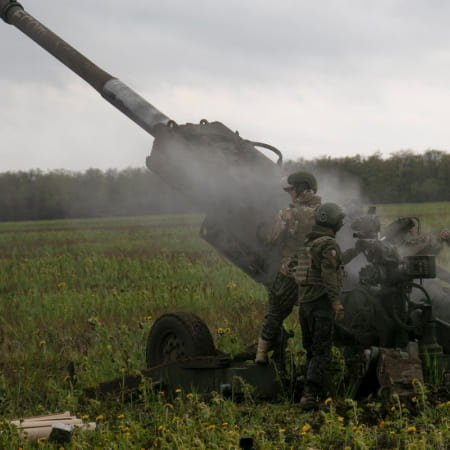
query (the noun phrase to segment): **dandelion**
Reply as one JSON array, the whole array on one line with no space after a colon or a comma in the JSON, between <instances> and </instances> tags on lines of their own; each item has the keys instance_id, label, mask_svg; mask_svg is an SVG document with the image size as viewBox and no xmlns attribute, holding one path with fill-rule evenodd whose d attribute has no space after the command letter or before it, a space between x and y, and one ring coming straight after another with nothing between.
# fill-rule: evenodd
<instances>
[{"instance_id":1,"label":"dandelion","mask_svg":"<svg viewBox=\"0 0 450 450\"><path fill-rule=\"evenodd\" d=\"M231 329L228 327L224 329L224 333L226 333L226 334L231 332Z\"/></svg>"},{"instance_id":2,"label":"dandelion","mask_svg":"<svg viewBox=\"0 0 450 450\"><path fill-rule=\"evenodd\" d=\"M186 393L186 398L191 399L194 397L193 393L188 393L187 395Z\"/></svg>"},{"instance_id":3,"label":"dandelion","mask_svg":"<svg viewBox=\"0 0 450 450\"><path fill-rule=\"evenodd\" d=\"M332 402L332 398L330 397L328 397L324 402L325 405L327 405L331 403Z\"/></svg>"},{"instance_id":4,"label":"dandelion","mask_svg":"<svg viewBox=\"0 0 450 450\"><path fill-rule=\"evenodd\" d=\"M223 328L218 328L217 330L217 334L222 335L224 332Z\"/></svg>"},{"instance_id":5,"label":"dandelion","mask_svg":"<svg viewBox=\"0 0 450 450\"><path fill-rule=\"evenodd\" d=\"M181 393L182 391L182 389L178 388L175 390L175 393Z\"/></svg>"},{"instance_id":6,"label":"dandelion","mask_svg":"<svg viewBox=\"0 0 450 450\"><path fill-rule=\"evenodd\" d=\"M46 345L46 341L45 340L41 340L39 343L39 346L42 347Z\"/></svg>"},{"instance_id":7,"label":"dandelion","mask_svg":"<svg viewBox=\"0 0 450 450\"><path fill-rule=\"evenodd\" d=\"M168 408L172 409L174 408L173 404L169 403L165 403L163 406L164 408Z\"/></svg>"},{"instance_id":8,"label":"dandelion","mask_svg":"<svg viewBox=\"0 0 450 450\"><path fill-rule=\"evenodd\" d=\"M410 426L405 430L409 433L417 432L416 431L416 427L414 426Z\"/></svg>"},{"instance_id":9,"label":"dandelion","mask_svg":"<svg viewBox=\"0 0 450 450\"><path fill-rule=\"evenodd\" d=\"M397 433L394 431L390 431L389 433L390 435L394 435Z\"/></svg>"},{"instance_id":10,"label":"dandelion","mask_svg":"<svg viewBox=\"0 0 450 450\"><path fill-rule=\"evenodd\" d=\"M418 402L417 401L417 397L415 396L411 398L411 401L414 403Z\"/></svg>"},{"instance_id":11,"label":"dandelion","mask_svg":"<svg viewBox=\"0 0 450 450\"><path fill-rule=\"evenodd\" d=\"M229 289L233 289L237 288L237 284L235 282L231 281L232 282L227 283L226 287Z\"/></svg>"},{"instance_id":12,"label":"dandelion","mask_svg":"<svg viewBox=\"0 0 450 450\"><path fill-rule=\"evenodd\" d=\"M100 421L104 419L104 415L100 414L96 416L96 421Z\"/></svg>"},{"instance_id":13,"label":"dandelion","mask_svg":"<svg viewBox=\"0 0 450 450\"><path fill-rule=\"evenodd\" d=\"M378 425L379 428L384 428L385 424L384 420L383 422L382 420Z\"/></svg>"},{"instance_id":14,"label":"dandelion","mask_svg":"<svg viewBox=\"0 0 450 450\"><path fill-rule=\"evenodd\" d=\"M89 419L89 416L90 415L86 414L81 417L84 421L85 420Z\"/></svg>"},{"instance_id":15,"label":"dandelion","mask_svg":"<svg viewBox=\"0 0 450 450\"><path fill-rule=\"evenodd\" d=\"M278 432L281 434L285 433L286 429L282 428L280 428L279 427Z\"/></svg>"},{"instance_id":16,"label":"dandelion","mask_svg":"<svg viewBox=\"0 0 450 450\"><path fill-rule=\"evenodd\" d=\"M307 423L308 424L305 424L302 428L302 432L307 433L310 429L311 431L311 425Z\"/></svg>"},{"instance_id":17,"label":"dandelion","mask_svg":"<svg viewBox=\"0 0 450 450\"><path fill-rule=\"evenodd\" d=\"M341 416L338 416L337 419L338 422L343 422L344 420L345 419Z\"/></svg>"},{"instance_id":18,"label":"dandelion","mask_svg":"<svg viewBox=\"0 0 450 450\"><path fill-rule=\"evenodd\" d=\"M144 316L143 320L146 321L150 321L152 320L152 316L150 315L146 315L148 316Z\"/></svg>"},{"instance_id":19,"label":"dandelion","mask_svg":"<svg viewBox=\"0 0 450 450\"><path fill-rule=\"evenodd\" d=\"M223 422L222 425L222 427L227 427L228 426L228 422Z\"/></svg>"},{"instance_id":20,"label":"dandelion","mask_svg":"<svg viewBox=\"0 0 450 450\"><path fill-rule=\"evenodd\" d=\"M396 407L395 409L395 406L393 406L389 409L392 411L395 411Z\"/></svg>"},{"instance_id":21,"label":"dandelion","mask_svg":"<svg viewBox=\"0 0 450 450\"><path fill-rule=\"evenodd\" d=\"M37 443L38 445L42 445L47 439L46 437L42 437L37 439Z\"/></svg>"},{"instance_id":22,"label":"dandelion","mask_svg":"<svg viewBox=\"0 0 450 450\"><path fill-rule=\"evenodd\" d=\"M61 282L57 284L58 289L59 288L63 288L66 287L66 283L65 282Z\"/></svg>"},{"instance_id":23,"label":"dandelion","mask_svg":"<svg viewBox=\"0 0 450 450\"><path fill-rule=\"evenodd\" d=\"M118 419L122 419L126 416L124 414L120 414L118 415L117 416Z\"/></svg>"}]
</instances>

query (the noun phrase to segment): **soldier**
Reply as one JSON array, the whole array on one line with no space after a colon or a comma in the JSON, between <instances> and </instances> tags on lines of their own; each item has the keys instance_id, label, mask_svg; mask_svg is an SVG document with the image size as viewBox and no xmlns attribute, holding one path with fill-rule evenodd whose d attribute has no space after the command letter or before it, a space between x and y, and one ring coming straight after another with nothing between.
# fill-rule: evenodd
<instances>
[{"instance_id":1,"label":"soldier","mask_svg":"<svg viewBox=\"0 0 450 450\"><path fill-rule=\"evenodd\" d=\"M294 277L295 267L297 260L297 253L303 246L307 233L311 231L314 220L314 213L321 203L321 199L317 194L317 181L311 173L305 172L296 172L291 174L283 180L283 189L291 195L292 203L289 207L281 210L278 214L271 229L266 238L269 245L281 246L282 258L279 271L269 291L269 309L264 319L258 343L255 362L262 364L267 363L267 354L280 335L282 324L284 320L292 311L294 305L298 299L298 287Z\"/></svg>"},{"instance_id":2,"label":"soldier","mask_svg":"<svg viewBox=\"0 0 450 450\"><path fill-rule=\"evenodd\" d=\"M300 401L300 407L305 410L315 409L317 405L317 395L322 391L324 373L331 360L331 350L333 339L334 320L339 321L344 318L344 309L339 297L342 283L342 265L343 257L335 238L336 233L343 225L344 214L341 208L333 203L327 203L320 206L315 213L315 223L305 242L305 246L299 256L299 261L295 276L299 285L299 300L300 308L299 315L303 342L303 346L307 353L307 361L305 383L302 397Z\"/></svg>"},{"instance_id":3,"label":"soldier","mask_svg":"<svg viewBox=\"0 0 450 450\"><path fill-rule=\"evenodd\" d=\"M414 230L417 223L417 219L410 217L400 217L385 227L383 234L384 238L389 242L397 246L399 251L400 256L423 255L437 255L442 251L445 243L450 247L450 230L446 229L442 230L438 236L428 233L423 234Z\"/></svg>"}]
</instances>

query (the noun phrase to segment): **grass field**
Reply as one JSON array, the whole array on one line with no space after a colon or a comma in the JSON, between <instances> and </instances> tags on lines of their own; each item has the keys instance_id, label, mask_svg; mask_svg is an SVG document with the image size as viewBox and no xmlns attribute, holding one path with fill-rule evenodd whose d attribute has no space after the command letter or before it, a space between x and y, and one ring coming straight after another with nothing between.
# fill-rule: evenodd
<instances>
[{"instance_id":1,"label":"grass field","mask_svg":"<svg viewBox=\"0 0 450 450\"><path fill-rule=\"evenodd\" d=\"M417 398L415 411L409 411L400 404L392 404L388 409L375 402L363 406L341 397L328 401L319 412L305 414L287 399L274 404L256 402L250 397L241 404L234 404L215 395L207 403L194 393L143 392L141 400L132 404L115 399L103 401L83 399L82 389L124 374L133 374L145 367L145 341L154 319L164 312L194 311L207 323L219 349L232 353L256 339L265 310L266 292L220 256L197 236L201 216L151 216L132 218L40 222L0 223L0 408L2 420L0 424L0 448L33 448L33 444L22 444L8 422L14 418L69 410L88 421L96 420L100 426L98 432L77 432L68 448L168 448L237 448L239 436L252 436L258 449L289 448L412 448L449 448L450 398L436 405L427 404L425 388ZM385 205L378 210L384 221L402 215L412 214L423 217L423 226L431 232L450 226L450 203L422 205ZM450 270L447 248L438 260ZM290 350L302 359L300 344L297 339ZM299 334L296 317L291 317L287 325ZM76 379L69 376L68 365L75 367ZM42 441L40 448L54 448Z\"/></svg>"}]
</instances>

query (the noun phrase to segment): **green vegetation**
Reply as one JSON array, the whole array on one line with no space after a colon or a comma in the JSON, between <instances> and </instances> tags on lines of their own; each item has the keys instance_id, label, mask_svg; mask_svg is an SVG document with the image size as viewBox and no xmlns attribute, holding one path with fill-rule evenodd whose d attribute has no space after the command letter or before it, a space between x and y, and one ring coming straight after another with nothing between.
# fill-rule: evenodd
<instances>
[{"instance_id":1,"label":"green vegetation","mask_svg":"<svg viewBox=\"0 0 450 450\"><path fill-rule=\"evenodd\" d=\"M111 170L105 171L90 169L84 172L71 172L60 170L45 172L37 170L0 173L0 221L35 220L144 215L149 214L188 213L197 212L198 208L188 203L185 198L165 183L155 174L144 168L131 168L121 171ZM450 153L434 150L429 150L422 154L415 154L409 151L396 152L388 158L383 158L377 153L367 157L357 156L338 158L326 156L312 160L287 161L284 165L285 173L291 173L297 170L310 170L319 177L319 185L325 186L329 177L333 179L351 180L360 186L361 197L376 203L450 201Z\"/></svg>"},{"instance_id":2,"label":"green vegetation","mask_svg":"<svg viewBox=\"0 0 450 450\"><path fill-rule=\"evenodd\" d=\"M286 398L275 404L255 402L250 393L242 404L233 404L214 393L207 401L195 393L153 391L143 385L141 397L130 403L116 397L104 401L83 399L83 389L118 376L136 373L145 366L144 352L147 335L155 318L165 312L192 311L201 316L208 325L219 349L233 352L256 339L265 308L265 291L220 256L197 236L201 216L154 216L133 218L11 223L0 223L0 412L0 448L34 448L32 444L22 444L8 423L11 419L68 410L88 421L96 420L100 426L97 432L76 432L72 441L66 448L137 448L237 448L240 436L252 436L258 449L320 448L355 449L375 448L446 449L450 440L450 403L448 398L429 404L427 388L420 387L410 409L395 401L387 406L377 403L357 404L340 396L326 401L320 412L304 413ZM449 204L434 204L427 207L439 212L439 219L416 206L400 214L413 213L424 217L424 226L436 230L450 224ZM297 363L303 358L299 340L295 338L290 352ZM386 205L379 212L387 217L399 209L398 205ZM299 334L295 313L287 325ZM40 448L54 448L42 441ZM448 258L442 261L449 269Z\"/></svg>"}]
</instances>

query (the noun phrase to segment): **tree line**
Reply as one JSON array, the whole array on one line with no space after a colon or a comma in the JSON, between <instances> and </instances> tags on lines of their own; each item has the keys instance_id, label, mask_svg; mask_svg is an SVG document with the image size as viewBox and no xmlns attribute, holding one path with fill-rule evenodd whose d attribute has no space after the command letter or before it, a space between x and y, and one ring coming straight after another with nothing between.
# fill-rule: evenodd
<instances>
[{"instance_id":1,"label":"tree line","mask_svg":"<svg viewBox=\"0 0 450 450\"><path fill-rule=\"evenodd\" d=\"M184 197L146 169L130 168L123 171L90 169L84 172L72 172L61 170L46 172L35 170L24 172L10 172L0 173L0 220L5 221L117 216L198 212ZM450 201L450 154L442 151L430 150L422 154L416 154L410 151L401 151L393 154L388 158L383 158L379 152L366 157L360 155L337 158L326 156L310 160L302 159L286 162L284 168L287 173L297 170L305 170L327 172L337 175L350 176L359 181L363 195L373 203L394 203L444 201Z\"/></svg>"}]
</instances>

